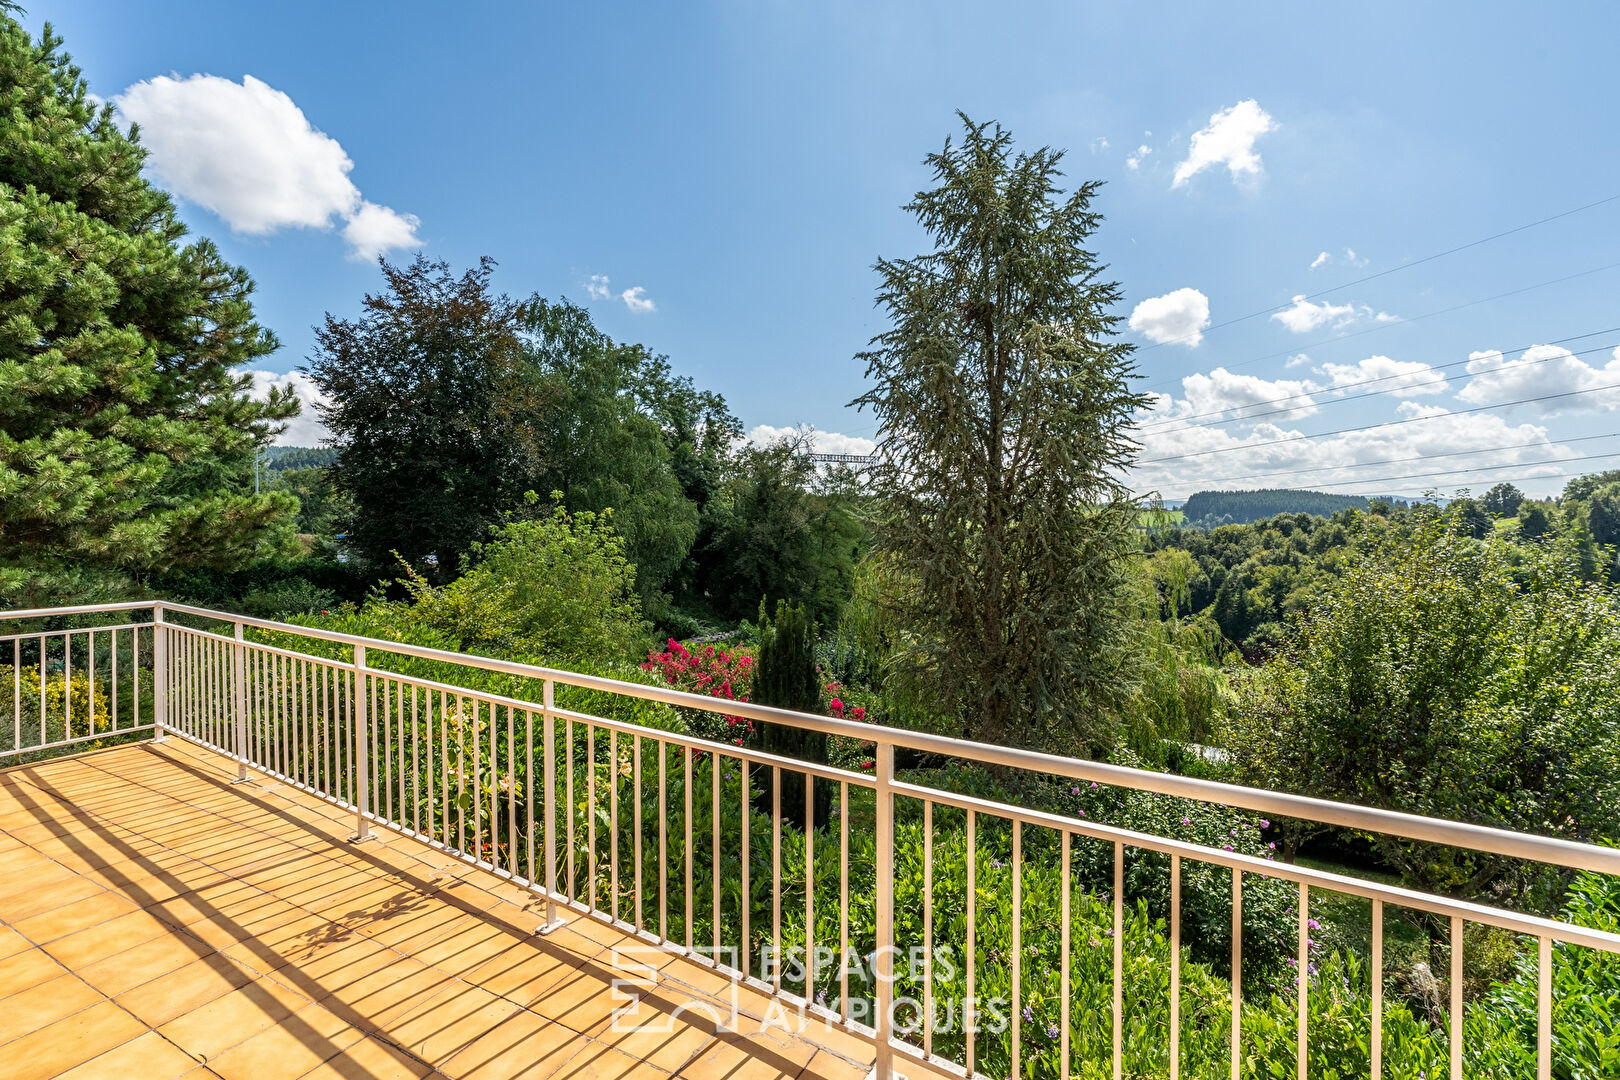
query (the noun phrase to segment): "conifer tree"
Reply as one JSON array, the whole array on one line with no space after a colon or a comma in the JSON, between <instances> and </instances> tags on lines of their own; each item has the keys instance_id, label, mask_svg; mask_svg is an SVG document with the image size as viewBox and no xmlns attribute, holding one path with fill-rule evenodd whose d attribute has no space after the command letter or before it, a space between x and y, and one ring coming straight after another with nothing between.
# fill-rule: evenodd
<instances>
[{"instance_id":1,"label":"conifer tree","mask_svg":"<svg viewBox=\"0 0 1620 1080\"><path fill-rule=\"evenodd\" d=\"M938 184L907 205L933 241L933 250L906 261L879 260L879 301L892 323L862 356L875 386L855 403L877 414L880 441L868 481L884 510L876 526L875 553L900 586L889 599L895 631L889 669L898 695L923 702L956 733L986 741L1077 752L1107 748L1112 719L1132 690L1137 639L1135 533L1139 512L1120 476L1133 458L1130 416L1146 399L1129 389L1131 347L1115 339L1119 292L1087 245L1102 219L1090 206L1100 184L1085 182L1065 196L1059 186L1061 153L1045 148L1015 155L1007 131L963 117L964 136L926 159Z\"/></svg>"},{"instance_id":2,"label":"conifer tree","mask_svg":"<svg viewBox=\"0 0 1620 1080\"><path fill-rule=\"evenodd\" d=\"M760 608L760 644L753 685L755 702L818 715L821 711L821 683L815 660L812 628L802 605L778 601L774 620L769 618L763 599ZM766 751L801 760L825 763L827 756L826 734L792 726L764 723L761 740ZM781 805L784 820L799 826L805 821L805 774L783 769L781 776L783 786ZM818 822L825 823L830 805L830 791L819 784L813 809ZM764 789L768 798L770 779L767 774Z\"/></svg>"},{"instance_id":3,"label":"conifer tree","mask_svg":"<svg viewBox=\"0 0 1620 1080\"><path fill-rule=\"evenodd\" d=\"M37 45L15 19L0 11L0 605L18 606L104 599L129 592L144 574L185 566L237 567L288 536L297 501L285 493L253 494L250 469L254 454L299 407L289 394L253 401L239 366L274 351L278 342L254 319L248 273L227 263L205 238L188 243L170 198L140 176L144 155L135 130L120 131L110 106L93 103L86 82L48 26Z\"/></svg>"}]
</instances>

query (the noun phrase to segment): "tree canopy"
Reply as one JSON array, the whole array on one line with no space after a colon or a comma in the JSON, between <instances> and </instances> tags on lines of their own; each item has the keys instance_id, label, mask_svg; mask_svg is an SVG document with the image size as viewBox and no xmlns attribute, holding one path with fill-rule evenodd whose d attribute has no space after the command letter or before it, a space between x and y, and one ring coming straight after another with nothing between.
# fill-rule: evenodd
<instances>
[{"instance_id":1,"label":"tree canopy","mask_svg":"<svg viewBox=\"0 0 1620 1080\"><path fill-rule=\"evenodd\" d=\"M255 320L247 271L226 263L206 238L188 242L169 197L141 177L145 155L135 129L120 131L110 104L99 105L49 27L37 45L16 21L0 13L0 601L12 607L102 599L127 592L141 576L187 566L234 568L285 542L295 504L285 493L252 493L252 456L299 407L291 395L253 401L239 366L272 353L278 342Z\"/></svg>"},{"instance_id":2,"label":"tree canopy","mask_svg":"<svg viewBox=\"0 0 1620 1080\"><path fill-rule=\"evenodd\" d=\"M1145 399L1128 389L1131 347L1115 339L1119 292L1087 245L1102 219L1090 206L1100 184L1088 181L1064 196L1059 186L1061 153L1047 148L1015 155L1009 132L962 117L962 137L926 159L937 183L907 205L933 242L932 250L909 260L880 260L878 303L892 323L861 356L875 385L855 403L874 412L881 428L870 484L883 509L876 523L875 552L896 574L894 677L927 687L941 714L957 719L962 733L983 740L1075 750L1104 747L1107 720L1132 691L1135 506L1119 476L1134 456L1128 418Z\"/></svg>"}]
</instances>

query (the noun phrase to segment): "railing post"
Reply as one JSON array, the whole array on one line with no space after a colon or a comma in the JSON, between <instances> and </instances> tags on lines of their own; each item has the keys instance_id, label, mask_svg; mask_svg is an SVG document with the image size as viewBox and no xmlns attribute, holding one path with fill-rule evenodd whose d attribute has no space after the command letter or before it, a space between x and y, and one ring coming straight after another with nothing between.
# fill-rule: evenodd
<instances>
[{"instance_id":1,"label":"railing post","mask_svg":"<svg viewBox=\"0 0 1620 1080\"><path fill-rule=\"evenodd\" d=\"M238 762L238 774L234 783L240 784L248 782L248 736L245 651L244 640L244 626L240 620L234 623L233 668L233 705L236 751Z\"/></svg>"},{"instance_id":2,"label":"railing post","mask_svg":"<svg viewBox=\"0 0 1620 1080\"><path fill-rule=\"evenodd\" d=\"M546 864L545 886L546 894L546 915L544 924L539 928L539 933L546 934L562 925L564 921L558 916L555 898L557 894L555 838L556 785L555 752L554 680L546 679L543 685L543 774L545 786L544 815L545 838L544 849Z\"/></svg>"},{"instance_id":3,"label":"railing post","mask_svg":"<svg viewBox=\"0 0 1620 1080\"><path fill-rule=\"evenodd\" d=\"M369 690L367 686L366 647L357 643L353 647L355 688L352 714L355 727L353 743L356 749L356 832L351 841L359 844L373 838L368 818L369 810L370 756L368 730L368 708Z\"/></svg>"},{"instance_id":4,"label":"railing post","mask_svg":"<svg viewBox=\"0 0 1620 1080\"><path fill-rule=\"evenodd\" d=\"M154 743L163 743L167 741L169 671L167 634L164 618L164 610L162 604L153 604L153 699Z\"/></svg>"},{"instance_id":5,"label":"railing post","mask_svg":"<svg viewBox=\"0 0 1620 1080\"><path fill-rule=\"evenodd\" d=\"M874 1025L876 1042L873 1080L892 1080L895 1076L890 1042L893 1027L894 969L894 797L891 786L894 780L894 746L886 742L878 742L875 753L876 807L875 845L876 869L874 977L876 986Z\"/></svg>"}]
</instances>

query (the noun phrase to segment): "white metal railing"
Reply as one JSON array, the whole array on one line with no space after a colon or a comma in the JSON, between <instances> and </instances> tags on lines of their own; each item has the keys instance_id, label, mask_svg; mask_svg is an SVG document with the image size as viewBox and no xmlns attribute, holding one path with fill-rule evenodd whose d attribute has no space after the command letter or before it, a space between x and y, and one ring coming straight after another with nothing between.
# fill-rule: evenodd
<instances>
[{"instance_id":1,"label":"white metal railing","mask_svg":"<svg viewBox=\"0 0 1620 1080\"><path fill-rule=\"evenodd\" d=\"M164 603L127 603L0 613L0 624L49 623L0 636L11 662L12 722L0 735L0 763L142 736L178 735L236 758L240 780L253 768L354 811L356 842L380 828L403 832L529 888L547 901L546 930L568 910L607 920L651 943L692 954L824 1021L874 1038L879 1078L894 1075L895 1056L922 1058L967 1071L1019 1075L1041 1053L1065 1079L1071 1070L1074 851L1087 842L1111 847L1111 1040L1112 1076L1122 1078L1126 1053L1126 859L1148 851L1169 861L1167 1076L1179 1080L1183 1065L1183 864L1189 862L1231 870L1230 1028L1212 1034L1230 1045L1230 1077L1242 1075L1244 896L1253 879L1297 889L1297 1077L1309 1075L1310 903L1313 890L1371 901L1369 1075L1381 1077L1385 907L1419 910L1450 922L1449 1072L1463 1077L1463 929L1472 922L1535 938L1538 945L1536 1077L1552 1076L1552 959L1554 943L1620 954L1620 936L1577 925L918 785L896 778L897 748L1144 791L1568 868L1620 875L1620 850L815 716L646 685ZM871 774L813 764L558 705L559 687L804 728L875 745ZM1040 858L1061 866L1057 919L1061 956L1026 967L1026 860ZM896 931L896 823L921 843L921 880L906 941ZM1010 993L994 1049L979 1045L981 990L992 982ZM987 927L980 905L989 866L997 889L1011 888L1010 926ZM1024 1008L1038 996L1059 1002L1061 1022L1025 1032ZM804 784L805 827L782 821L783 779ZM836 799L836 853L815 826L817 799ZM941 850L961 843L963 881L942 881ZM959 991L937 966L958 953L965 978ZM898 974L895 959L908 947L919 950L921 970ZM895 990L902 983L918 993L902 1023ZM751 781L769 776L767 811ZM148 613L149 619L68 625ZM985 844L1009 856L986 862Z\"/></svg>"}]
</instances>

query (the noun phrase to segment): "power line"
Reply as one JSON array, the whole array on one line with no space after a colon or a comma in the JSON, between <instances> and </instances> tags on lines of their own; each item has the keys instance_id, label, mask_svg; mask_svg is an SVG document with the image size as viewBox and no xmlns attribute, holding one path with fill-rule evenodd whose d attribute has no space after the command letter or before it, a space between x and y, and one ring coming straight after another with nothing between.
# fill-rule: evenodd
<instances>
[{"instance_id":1,"label":"power line","mask_svg":"<svg viewBox=\"0 0 1620 1080\"><path fill-rule=\"evenodd\" d=\"M1457 476L1519 468L1526 468L1541 465L1558 465L1576 461L1608 459L1620 456L1620 451L1606 453L1582 455L1573 457L1532 462L1518 462L1461 469L1451 469L1432 472L1323 482L1315 487L1340 487L1350 485L1385 484L1442 476ZM1539 474L1524 479L1541 479Z\"/></svg>"},{"instance_id":2,"label":"power line","mask_svg":"<svg viewBox=\"0 0 1620 1080\"><path fill-rule=\"evenodd\" d=\"M1341 403L1362 400L1383 391L1330 398L1320 402L1309 400L1311 394L1352 389L1409 378L1423 373L1414 371L1368 379L1249 403L1182 417L1167 418L1138 429L1144 434L1155 434L1167 428L1170 432L1218 426L1222 424L1250 421L1284 413L1292 413L1307 407L1319 408ZM1561 359L1583 356L1611 350L1612 346L1607 344L1578 351L1566 350L1556 355L1515 362L1513 368L1520 369ZM1263 413L1245 413L1201 424L1185 423L1201 417L1218 416L1227 412L1240 412L1258 406L1286 402L1297 403ZM1544 345L1559 345L1588 337L1620 331L1620 327L1608 329L1529 346L1520 346L1498 351L1503 355L1524 351ZM1438 372L1472 363L1473 357L1436 365L1428 365L1429 372ZM1407 389L1445 386L1449 381L1448 376L1400 387Z\"/></svg>"},{"instance_id":3,"label":"power line","mask_svg":"<svg viewBox=\"0 0 1620 1080\"><path fill-rule=\"evenodd\" d=\"M1369 334L1384 331L1484 304L1493 302L1620 267L1620 261L1486 297L1408 317L1328 338L1322 338L1286 349L1230 364L1220 365L1229 370L1236 370L1269 360L1297 354L1320 346L1334 344ZM1170 380L1147 385L1142 389L1151 390L1173 385Z\"/></svg>"},{"instance_id":4,"label":"power line","mask_svg":"<svg viewBox=\"0 0 1620 1080\"><path fill-rule=\"evenodd\" d=\"M1433 454L1421 454L1404 457L1379 459L1342 465L1316 466L1307 468L1278 470L1199 481L1206 484L1219 484L1284 476L1300 476L1311 473L1357 469L1459 456L1494 454L1516 449L1571 444L1620 437L1620 432L1608 432L1603 434L1484 447ZM1356 482L1351 479L1312 481L1321 484L1346 483ZM1509 468L1528 463L1506 462L1492 467ZM1578 458L1548 460L1579 460Z\"/></svg>"},{"instance_id":5,"label":"power line","mask_svg":"<svg viewBox=\"0 0 1620 1080\"><path fill-rule=\"evenodd\" d=\"M1322 432L1298 435L1280 439L1139 461L1138 466L1261 448L1342 434L1394 427L1443 417L1454 417L1551 400L1555 400L1620 388L1620 382L1572 391L1537 396L1450 412L1412 417L1375 424L1354 426Z\"/></svg>"},{"instance_id":6,"label":"power line","mask_svg":"<svg viewBox=\"0 0 1620 1080\"><path fill-rule=\"evenodd\" d=\"M1197 330L1193 333L1144 347L1138 352L1148 352L1164 345L1181 343L1210 332L1289 308L1298 300L1311 300L1412 268L1533 228L1620 200L1620 194L1615 194L1584 205L1518 226L1405 263L1312 293L1302 295L1285 303L1262 309Z\"/></svg>"}]
</instances>

